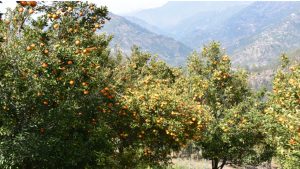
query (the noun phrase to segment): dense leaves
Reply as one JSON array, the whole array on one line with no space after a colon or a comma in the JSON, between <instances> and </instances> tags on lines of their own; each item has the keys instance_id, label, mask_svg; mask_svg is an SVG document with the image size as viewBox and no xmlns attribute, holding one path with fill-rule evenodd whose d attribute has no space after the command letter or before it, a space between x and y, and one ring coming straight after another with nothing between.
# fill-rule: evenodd
<instances>
[{"instance_id":1,"label":"dense leaves","mask_svg":"<svg viewBox=\"0 0 300 169\"><path fill-rule=\"evenodd\" d=\"M232 69L230 59L221 49L219 43L214 42L204 47L201 54L193 53L189 58L186 69L169 66L169 65L134 46L130 56L125 58L121 52L111 53L108 47L111 37L98 32L108 19L106 7L100 7L84 2L59 2L47 3L31 1L20 1L14 10L8 10L0 25L0 168L79 168L163 168L170 163L171 151L179 151L192 141L201 147L203 157L212 160L212 169L222 168L228 163L242 165L246 164L257 165L272 158L277 146L277 153L284 168L292 168L299 165L299 90L299 65L292 66L288 72L285 67L289 62L284 62L282 70L279 70L274 82L273 93L266 99L264 91L256 92L249 87L246 72Z\"/></svg>"},{"instance_id":2,"label":"dense leaves","mask_svg":"<svg viewBox=\"0 0 300 169\"><path fill-rule=\"evenodd\" d=\"M270 135L270 141L276 145L278 154L280 158L283 168L293 168L300 165L300 122L299 120L300 114L300 65L298 64L290 65L289 69L287 68L288 64L288 60L284 54L282 57L282 69L279 70L273 82L273 91L268 102L268 106L265 111L271 117L269 121L265 122L268 124L274 124L272 125L268 125L267 129Z\"/></svg>"},{"instance_id":3,"label":"dense leaves","mask_svg":"<svg viewBox=\"0 0 300 169\"><path fill-rule=\"evenodd\" d=\"M212 166L214 169L219 168L223 168L226 163L245 164L249 164L256 165L271 158L272 156L272 151L270 146L266 144L264 140L267 136L263 131L261 120L265 118L263 111L264 106L261 100L261 94L255 94L250 88L247 83L247 77L244 71L232 71L229 57L222 52L218 43L214 42L203 48L202 55L195 53L189 58L188 68L194 95L194 99L199 102L208 106L210 111L211 120L203 134L205 136L198 143L202 149L204 157L212 160Z\"/></svg>"}]
</instances>

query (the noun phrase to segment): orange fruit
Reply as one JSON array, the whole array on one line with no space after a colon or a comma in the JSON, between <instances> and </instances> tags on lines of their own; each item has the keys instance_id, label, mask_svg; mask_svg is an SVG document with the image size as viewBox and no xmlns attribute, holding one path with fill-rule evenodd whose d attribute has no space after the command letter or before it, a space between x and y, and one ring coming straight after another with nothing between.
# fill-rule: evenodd
<instances>
[{"instance_id":1,"label":"orange fruit","mask_svg":"<svg viewBox=\"0 0 300 169\"><path fill-rule=\"evenodd\" d=\"M21 7L17 9L19 10L18 11L21 13L25 10L23 9L25 8Z\"/></svg>"},{"instance_id":2,"label":"orange fruit","mask_svg":"<svg viewBox=\"0 0 300 169\"><path fill-rule=\"evenodd\" d=\"M31 7L35 7L37 4L37 2L35 1L29 1L28 3Z\"/></svg>"},{"instance_id":3,"label":"orange fruit","mask_svg":"<svg viewBox=\"0 0 300 169\"><path fill-rule=\"evenodd\" d=\"M100 24L95 24L95 28L100 28Z\"/></svg>"},{"instance_id":4,"label":"orange fruit","mask_svg":"<svg viewBox=\"0 0 300 169\"><path fill-rule=\"evenodd\" d=\"M44 54L48 54L49 52L46 48L44 51Z\"/></svg>"},{"instance_id":5,"label":"orange fruit","mask_svg":"<svg viewBox=\"0 0 300 169\"><path fill-rule=\"evenodd\" d=\"M55 14L53 14L52 17L54 19L58 19L59 17L59 15Z\"/></svg>"},{"instance_id":6,"label":"orange fruit","mask_svg":"<svg viewBox=\"0 0 300 169\"><path fill-rule=\"evenodd\" d=\"M34 12L34 10L33 9L29 9L28 13L29 11L29 14L33 14Z\"/></svg>"},{"instance_id":7,"label":"orange fruit","mask_svg":"<svg viewBox=\"0 0 300 169\"><path fill-rule=\"evenodd\" d=\"M82 82L83 87L84 86L88 86L88 83L86 82Z\"/></svg>"},{"instance_id":8,"label":"orange fruit","mask_svg":"<svg viewBox=\"0 0 300 169\"><path fill-rule=\"evenodd\" d=\"M31 46L27 46L26 50L29 51L33 50L32 49Z\"/></svg>"},{"instance_id":9,"label":"orange fruit","mask_svg":"<svg viewBox=\"0 0 300 169\"><path fill-rule=\"evenodd\" d=\"M29 5L28 4L28 2L26 1L20 1L19 4L24 7L25 6Z\"/></svg>"},{"instance_id":10,"label":"orange fruit","mask_svg":"<svg viewBox=\"0 0 300 169\"><path fill-rule=\"evenodd\" d=\"M88 90L84 90L83 93L84 94L86 95L90 93L89 92Z\"/></svg>"},{"instance_id":11,"label":"orange fruit","mask_svg":"<svg viewBox=\"0 0 300 169\"><path fill-rule=\"evenodd\" d=\"M45 133L45 129L44 128L40 128L40 133L43 134Z\"/></svg>"},{"instance_id":12,"label":"orange fruit","mask_svg":"<svg viewBox=\"0 0 300 169\"><path fill-rule=\"evenodd\" d=\"M53 27L54 29L58 29L59 27L59 25L58 24L54 24Z\"/></svg>"},{"instance_id":13,"label":"orange fruit","mask_svg":"<svg viewBox=\"0 0 300 169\"><path fill-rule=\"evenodd\" d=\"M73 64L74 63L70 60L66 63L69 65Z\"/></svg>"},{"instance_id":14,"label":"orange fruit","mask_svg":"<svg viewBox=\"0 0 300 169\"><path fill-rule=\"evenodd\" d=\"M43 102L44 105L48 105L48 101L46 100L44 101Z\"/></svg>"},{"instance_id":15,"label":"orange fruit","mask_svg":"<svg viewBox=\"0 0 300 169\"><path fill-rule=\"evenodd\" d=\"M75 42L75 45L79 45L80 43L79 39L78 41L77 39Z\"/></svg>"},{"instance_id":16,"label":"orange fruit","mask_svg":"<svg viewBox=\"0 0 300 169\"><path fill-rule=\"evenodd\" d=\"M44 62L43 64L42 62L42 67L45 68L49 67L48 66L48 64Z\"/></svg>"},{"instance_id":17,"label":"orange fruit","mask_svg":"<svg viewBox=\"0 0 300 169\"><path fill-rule=\"evenodd\" d=\"M74 83L74 80L70 80L69 84L72 85L74 85L75 81Z\"/></svg>"}]
</instances>

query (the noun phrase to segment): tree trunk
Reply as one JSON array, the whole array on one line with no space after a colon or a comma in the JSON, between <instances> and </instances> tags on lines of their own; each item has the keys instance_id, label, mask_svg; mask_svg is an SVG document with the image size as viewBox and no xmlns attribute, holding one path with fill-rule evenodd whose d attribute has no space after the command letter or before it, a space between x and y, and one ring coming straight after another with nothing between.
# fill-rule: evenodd
<instances>
[{"instance_id":1,"label":"tree trunk","mask_svg":"<svg viewBox=\"0 0 300 169\"><path fill-rule=\"evenodd\" d=\"M212 169L218 169L218 167L219 159L215 158L213 158L212 161Z\"/></svg>"},{"instance_id":2,"label":"tree trunk","mask_svg":"<svg viewBox=\"0 0 300 169\"><path fill-rule=\"evenodd\" d=\"M223 168L225 165L227 161L227 159L223 159L222 163L219 168L222 169L223 169Z\"/></svg>"},{"instance_id":3,"label":"tree trunk","mask_svg":"<svg viewBox=\"0 0 300 169\"><path fill-rule=\"evenodd\" d=\"M227 161L227 159L223 159L221 165L219 166L220 159L214 158L212 160L212 169L223 169L223 168L225 165Z\"/></svg>"}]
</instances>

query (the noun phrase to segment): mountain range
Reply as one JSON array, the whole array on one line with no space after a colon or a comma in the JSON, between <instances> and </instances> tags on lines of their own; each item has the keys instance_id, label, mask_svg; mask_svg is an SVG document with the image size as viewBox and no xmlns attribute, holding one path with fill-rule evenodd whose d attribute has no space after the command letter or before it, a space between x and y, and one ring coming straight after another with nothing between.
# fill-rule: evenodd
<instances>
[{"instance_id":1,"label":"mountain range","mask_svg":"<svg viewBox=\"0 0 300 169\"><path fill-rule=\"evenodd\" d=\"M111 18L110 22L103 27L102 31L114 36L111 43L110 43L112 47L116 47L121 49L125 54L129 54L131 52L131 48L135 45L139 47L143 50L151 53L156 54L162 59L174 65L179 65L184 62L186 57L192 50L192 49L182 43L177 41L170 37L157 34L146 29L128 20L123 17L110 13L110 18Z\"/></svg>"},{"instance_id":2,"label":"mountain range","mask_svg":"<svg viewBox=\"0 0 300 169\"><path fill-rule=\"evenodd\" d=\"M280 55L285 52L290 54L300 48L300 2L290 2L286 1L278 2L269 2L265 1L253 2L233 2L175 1L171 1L160 7L140 11L121 16L112 14L111 20L102 30L114 35L113 45L118 44L122 49L128 53L132 45L138 45L144 50L156 54L170 64L177 65L183 64L188 54L195 50L199 50L203 45L208 43L213 40L222 42L221 43L231 57L235 67L242 67L252 71L259 69L264 69L268 70L278 63ZM292 57L298 59L299 55Z\"/></svg>"}]
</instances>

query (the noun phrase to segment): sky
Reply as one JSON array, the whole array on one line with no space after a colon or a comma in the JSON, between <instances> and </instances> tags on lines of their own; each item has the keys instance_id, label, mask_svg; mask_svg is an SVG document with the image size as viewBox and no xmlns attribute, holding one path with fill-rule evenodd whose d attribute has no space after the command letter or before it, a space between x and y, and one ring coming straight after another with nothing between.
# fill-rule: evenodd
<instances>
[{"instance_id":1,"label":"sky","mask_svg":"<svg viewBox=\"0 0 300 169\"><path fill-rule=\"evenodd\" d=\"M89 2L92 2L98 5L104 5L108 7L109 11L110 11L116 14L125 14L137 11L143 9L158 7L163 5L169 1L167 0L89 0ZM0 11L3 12L8 7L14 7L16 4L16 2L11 0L1 0L3 3L4 4L0 4Z\"/></svg>"},{"instance_id":2,"label":"sky","mask_svg":"<svg viewBox=\"0 0 300 169\"><path fill-rule=\"evenodd\" d=\"M168 2L168 0L101 0L99 1L94 0L88 2L93 2L100 5L106 5L110 11L116 14L124 14L133 12L144 9L158 7L163 6L164 4Z\"/></svg>"},{"instance_id":3,"label":"sky","mask_svg":"<svg viewBox=\"0 0 300 169\"><path fill-rule=\"evenodd\" d=\"M89 2L91 2L95 3L99 5L105 5L108 7L109 11L114 13L117 14L126 14L138 11L144 9L153 8L157 7L162 6L169 1L206 1L204 0L89 0ZM16 1L8 0L3 0L1 1L5 4L0 4L0 10L1 12L5 11L6 7L14 7L16 3L14 2Z\"/></svg>"}]
</instances>

